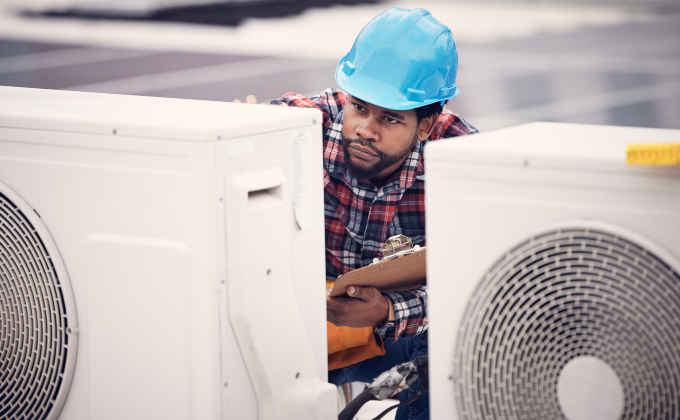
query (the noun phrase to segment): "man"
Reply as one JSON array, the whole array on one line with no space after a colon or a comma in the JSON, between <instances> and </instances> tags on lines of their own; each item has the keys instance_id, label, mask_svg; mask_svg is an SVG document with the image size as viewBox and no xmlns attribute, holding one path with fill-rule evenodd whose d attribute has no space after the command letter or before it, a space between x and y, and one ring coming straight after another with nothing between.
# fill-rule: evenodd
<instances>
[{"instance_id":1,"label":"man","mask_svg":"<svg viewBox=\"0 0 680 420\"><path fill-rule=\"evenodd\" d=\"M459 94L455 81L457 69L457 52L449 28L437 21L424 9L409 10L393 8L374 18L360 33L351 50L339 63L336 70L336 81L344 92L329 89L310 99L290 92L271 104L315 108L323 111L325 213L327 278L334 279L347 272L370 264L375 257L382 258L381 247L389 237L400 234L410 237L415 245L425 246L423 149L426 142L454 136L476 133L475 129L455 114L442 110L446 100ZM339 326L361 327L372 326L384 339L386 354L329 372L329 381L338 385L351 381L371 382L382 372L427 352L427 290L425 285L411 291L381 293L375 288L349 286L349 298L327 298L327 320ZM397 419L426 419L430 416L427 395L397 410ZM422 388L418 380L409 390L401 393L400 402L410 399ZM254 103L254 96L245 101Z\"/></svg>"}]
</instances>

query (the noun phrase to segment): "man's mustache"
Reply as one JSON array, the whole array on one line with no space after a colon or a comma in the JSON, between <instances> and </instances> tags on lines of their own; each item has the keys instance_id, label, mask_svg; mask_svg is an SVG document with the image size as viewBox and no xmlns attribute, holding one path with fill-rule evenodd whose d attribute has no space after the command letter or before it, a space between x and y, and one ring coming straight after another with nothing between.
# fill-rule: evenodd
<instances>
[{"instance_id":1,"label":"man's mustache","mask_svg":"<svg viewBox=\"0 0 680 420\"><path fill-rule=\"evenodd\" d=\"M358 138L354 139L345 137L343 137L343 141L345 142L345 147L349 147L351 144L356 143L360 145L369 149L374 152L379 156L382 156L382 152L376 148L373 144L364 140L362 140Z\"/></svg>"}]
</instances>

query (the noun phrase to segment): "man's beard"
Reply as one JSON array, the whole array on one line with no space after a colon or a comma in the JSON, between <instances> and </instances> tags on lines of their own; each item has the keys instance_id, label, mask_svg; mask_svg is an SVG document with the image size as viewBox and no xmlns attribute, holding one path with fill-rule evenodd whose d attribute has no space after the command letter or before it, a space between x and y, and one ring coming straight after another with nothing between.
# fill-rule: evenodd
<instances>
[{"instance_id":1,"label":"man's beard","mask_svg":"<svg viewBox=\"0 0 680 420\"><path fill-rule=\"evenodd\" d=\"M358 139L349 138L342 135L342 145L344 156L345 165L349 174L358 179L365 179L370 180L375 178L384 170L409 155L412 151L417 139L415 135L412 143L402 151L392 155L379 150L370 142ZM361 166L354 162L349 152L349 148L352 143L356 143L371 150L379 157L379 161L370 167Z\"/></svg>"}]
</instances>

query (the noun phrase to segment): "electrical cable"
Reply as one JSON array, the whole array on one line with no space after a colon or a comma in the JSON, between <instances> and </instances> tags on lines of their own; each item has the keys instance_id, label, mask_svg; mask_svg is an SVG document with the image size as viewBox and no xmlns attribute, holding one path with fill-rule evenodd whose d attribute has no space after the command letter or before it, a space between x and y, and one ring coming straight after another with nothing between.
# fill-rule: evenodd
<instances>
[{"instance_id":1,"label":"electrical cable","mask_svg":"<svg viewBox=\"0 0 680 420\"><path fill-rule=\"evenodd\" d=\"M406 405L414 401L429 390L428 375L428 359L427 355L422 355L417 357L412 361L400 364L395 366L389 370L382 373L370 384L366 385L365 389L354 399L339 413L338 420L352 420L365 403L372 400L382 400L403 391L407 390L411 384L420 378L423 389L408 401L393 406L385 410L377 417L372 420L378 420L388 413L392 409Z\"/></svg>"},{"instance_id":2,"label":"electrical cable","mask_svg":"<svg viewBox=\"0 0 680 420\"><path fill-rule=\"evenodd\" d=\"M384 417L387 413L396 408L404 406L410 404L428 391L427 389L424 389L419 392L412 398L399 404L394 405L388 408L371 420L378 420Z\"/></svg>"},{"instance_id":3,"label":"electrical cable","mask_svg":"<svg viewBox=\"0 0 680 420\"><path fill-rule=\"evenodd\" d=\"M339 415L337 420L352 420L364 404L369 401L377 399L373 394L371 389L367 387L345 407Z\"/></svg>"}]
</instances>

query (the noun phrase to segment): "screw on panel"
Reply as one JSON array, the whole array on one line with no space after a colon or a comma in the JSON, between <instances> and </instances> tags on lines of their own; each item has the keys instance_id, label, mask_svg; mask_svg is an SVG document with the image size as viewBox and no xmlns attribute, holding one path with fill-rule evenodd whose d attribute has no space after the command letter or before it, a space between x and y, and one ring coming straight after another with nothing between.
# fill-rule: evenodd
<instances>
[{"instance_id":1,"label":"screw on panel","mask_svg":"<svg viewBox=\"0 0 680 420\"><path fill-rule=\"evenodd\" d=\"M225 284L225 279L221 279L221 284Z\"/></svg>"},{"instance_id":2,"label":"screw on panel","mask_svg":"<svg viewBox=\"0 0 680 420\"><path fill-rule=\"evenodd\" d=\"M227 387L228 386L228 382L225 381L224 383L224 387Z\"/></svg>"},{"instance_id":3,"label":"screw on panel","mask_svg":"<svg viewBox=\"0 0 680 420\"><path fill-rule=\"evenodd\" d=\"M221 203L223 201L223 197L220 197L219 200Z\"/></svg>"},{"instance_id":4,"label":"screw on panel","mask_svg":"<svg viewBox=\"0 0 680 420\"><path fill-rule=\"evenodd\" d=\"M117 129L115 128L114 127L112 131L114 135L117 134Z\"/></svg>"},{"instance_id":5,"label":"screw on panel","mask_svg":"<svg viewBox=\"0 0 680 420\"><path fill-rule=\"evenodd\" d=\"M300 372L297 372L295 376L296 379L299 379L300 377Z\"/></svg>"},{"instance_id":6,"label":"screw on panel","mask_svg":"<svg viewBox=\"0 0 680 420\"><path fill-rule=\"evenodd\" d=\"M220 140L222 136L220 135L218 135L217 138L217 140Z\"/></svg>"},{"instance_id":7,"label":"screw on panel","mask_svg":"<svg viewBox=\"0 0 680 420\"><path fill-rule=\"evenodd\" d=\"M529 166L529 161L528 160L524 160L524 166Z\"/></svg>"},{"instance_id":8,"label":"screw on panel","mask_svg":"<svg viewBox=\"0 0 680 420\"><path fill-rule=\"evenodd\" d=\"M312 123L315 124L316 124L317 120L316 119L312 119Z\"/></svg>"}]
</instances>

